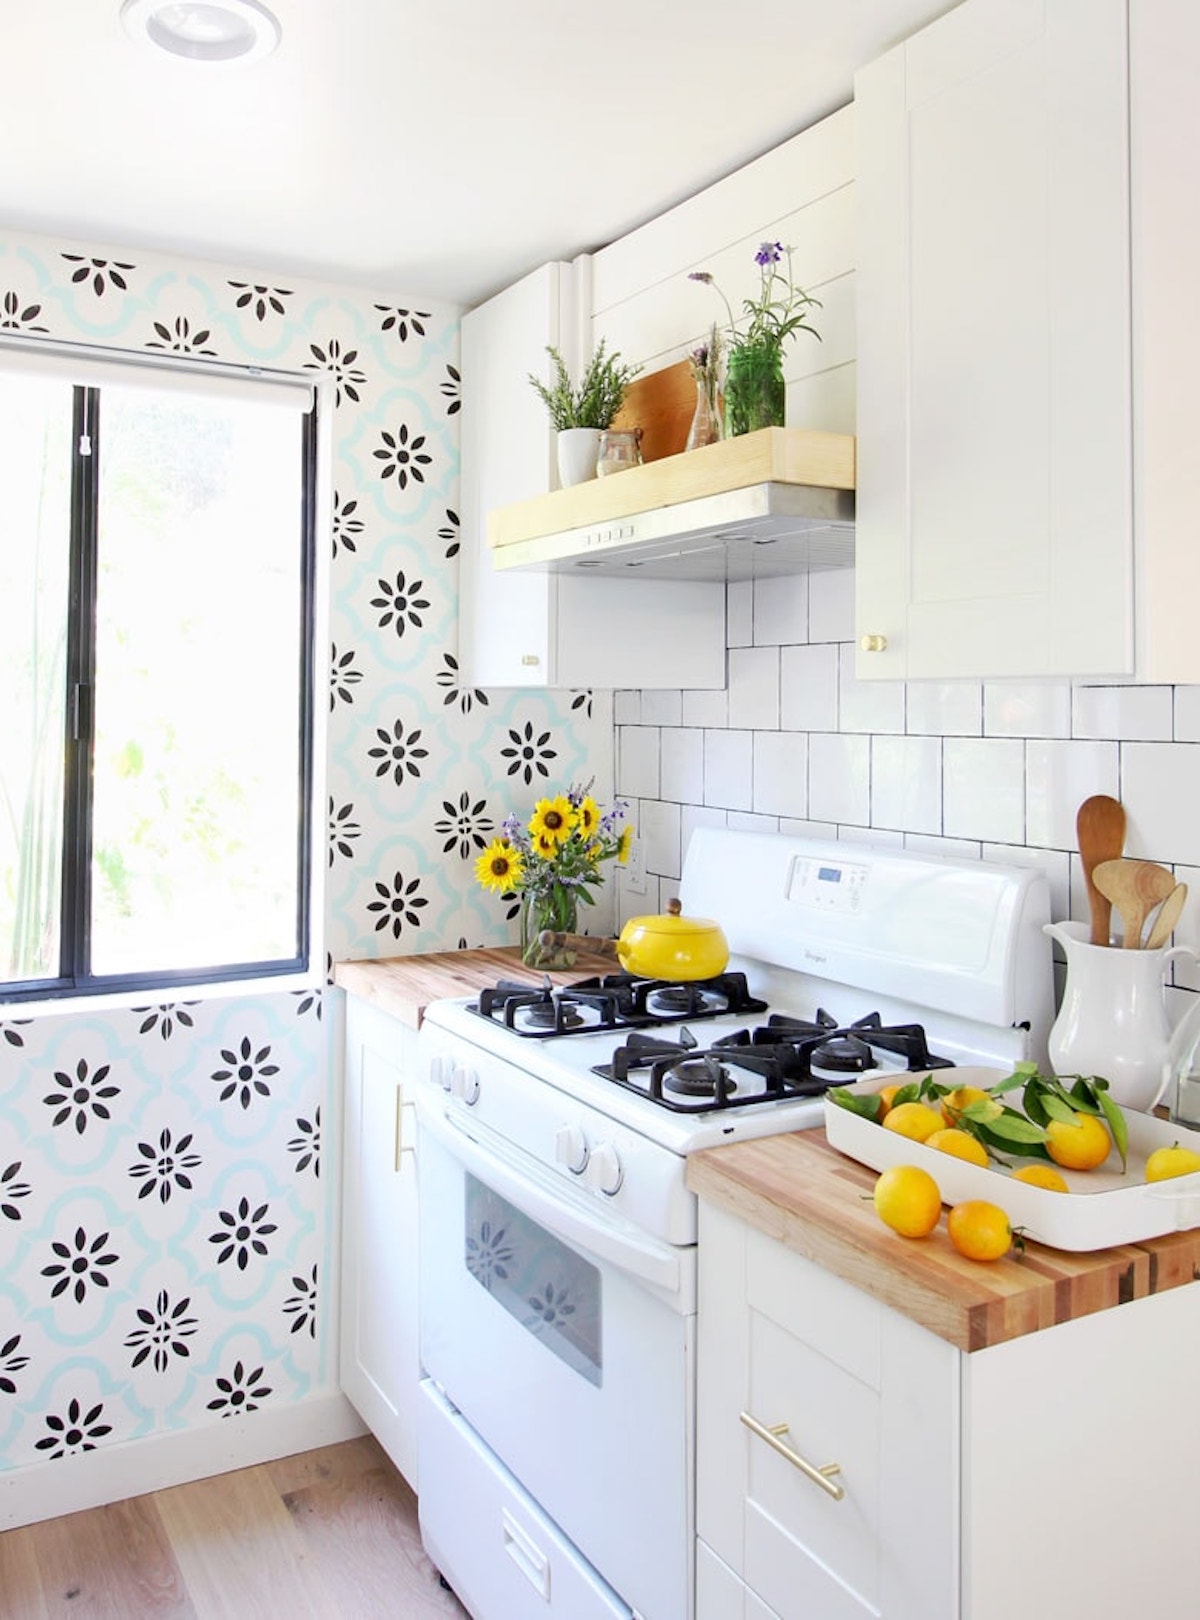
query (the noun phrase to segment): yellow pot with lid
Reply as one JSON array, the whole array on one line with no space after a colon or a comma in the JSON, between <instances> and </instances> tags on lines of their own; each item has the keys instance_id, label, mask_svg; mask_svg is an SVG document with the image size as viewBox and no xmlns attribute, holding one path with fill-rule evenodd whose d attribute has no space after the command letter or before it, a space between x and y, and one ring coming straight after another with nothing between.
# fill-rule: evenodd
<instances>
[{"instance_id":1,"label":"yellow pot with lid","mask_svg":"<svg viewBox=\"0 0 1200 1620\"><path fill-rule=\"evenodd\" d=\"M684 917L681 912L681 904L677 899L669 902L667 914L633 917L626 922L616 943L617 958L625 971L639 977L685 981L711 978L724 972L729 958L728 944L720 926L711 919Z\"/></svg>"}]
</instances>

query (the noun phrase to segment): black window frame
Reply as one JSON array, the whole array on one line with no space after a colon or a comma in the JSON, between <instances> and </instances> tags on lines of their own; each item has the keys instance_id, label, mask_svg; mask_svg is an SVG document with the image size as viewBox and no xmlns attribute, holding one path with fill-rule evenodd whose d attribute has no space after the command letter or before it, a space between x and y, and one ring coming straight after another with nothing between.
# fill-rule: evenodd
<instances>
[{"instance_id":1,"label":"black window frame","mask_svg":"<svg viewBox=\"0 0 1200 1620\"><path fill-rule=\"evenodd\" d=\"M273 959L115 974L91 972L92 794L100 469L103 452L102 407L104 384L73 383L67 653L65 664L63 815L59 973L36 979L0 979L0 1005L137 992L152 992L261 979L308 975L312 965L315 807L316 543L319 390L313 388L311 407L299 415L301 474L299 496L300 584L298 706L297 843L295 955Z\"/></svg>"}]
</instances>

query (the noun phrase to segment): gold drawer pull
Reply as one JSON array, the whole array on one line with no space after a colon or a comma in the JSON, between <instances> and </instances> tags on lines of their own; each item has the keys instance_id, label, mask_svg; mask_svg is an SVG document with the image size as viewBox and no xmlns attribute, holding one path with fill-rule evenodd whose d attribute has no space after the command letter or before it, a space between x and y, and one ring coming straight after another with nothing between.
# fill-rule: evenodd
<instances>
[{"instance_id":1,"label":"gold drawer pull","mask_svg":"<svg viewBox=\"0 0 1200 1620\"><path fill-rule=\"evenodd\" d=\"M876 633L862 635L859 643L861 650L868 653L881 652L887 650L887 640L886 636Z\"/></svg>"},{"instance_id":2,"label":"gold drawer pull","mask_svg":"<svg viewBox=\"0 0 1200 1620\"><path fill-rule=\"evenodd\" d=\"M781 1437L788 1432L788 1424L763 1425L746 1411L741 1411L740 1420L743 1424L836 1501L842 1500L845 1495L844 1488L831 1478L841 1472L840 1464L834 1463L819 1466L810 1463L782 1441Z\"/></svg>"}]
</instances>

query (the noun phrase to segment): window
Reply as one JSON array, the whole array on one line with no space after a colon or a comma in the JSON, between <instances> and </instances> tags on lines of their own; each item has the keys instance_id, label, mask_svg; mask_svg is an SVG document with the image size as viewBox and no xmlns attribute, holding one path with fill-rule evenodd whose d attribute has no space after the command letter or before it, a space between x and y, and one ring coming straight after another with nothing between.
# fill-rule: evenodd
<instances>
[{"instance_id":1,"label":"window","mask_svg":"<svg viewBox=\"0 0 1200 1620\"><path fill-rule=\"evenodd\" d=\"M0 350L0 998L16 999L293 972L308 967L312 773L313 549L315 414L307 387L154 368Z\"/></svg>"}]
</instances>

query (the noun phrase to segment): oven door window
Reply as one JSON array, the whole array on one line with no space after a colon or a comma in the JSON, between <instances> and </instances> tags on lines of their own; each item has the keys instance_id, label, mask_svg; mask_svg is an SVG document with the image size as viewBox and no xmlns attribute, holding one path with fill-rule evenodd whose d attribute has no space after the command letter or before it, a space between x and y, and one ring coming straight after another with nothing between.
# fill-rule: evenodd
<instances>
[{"instance_id":1,"label":"oven door window","mask_svg":"<svg viewBox=\"0 0 1200 1620\"><path fill-rule=\"evenodd\" d=\"M465 1177L465 1266L471 1277L517 1322L575 1371L597 1387L602 1386L601 1277L598 1269L469 1173Z\"/></svg>"}]
</instances>

